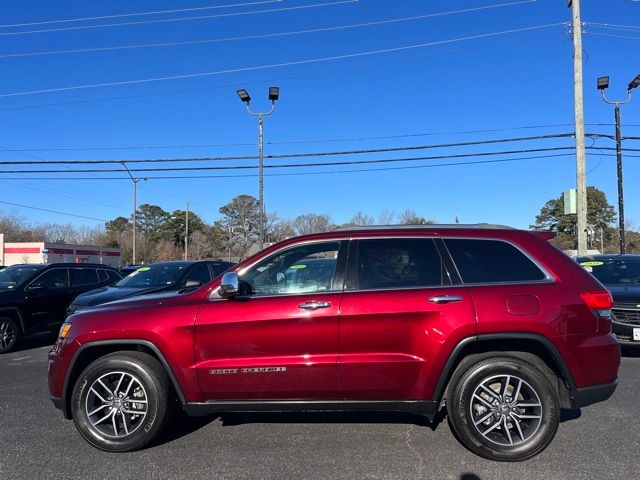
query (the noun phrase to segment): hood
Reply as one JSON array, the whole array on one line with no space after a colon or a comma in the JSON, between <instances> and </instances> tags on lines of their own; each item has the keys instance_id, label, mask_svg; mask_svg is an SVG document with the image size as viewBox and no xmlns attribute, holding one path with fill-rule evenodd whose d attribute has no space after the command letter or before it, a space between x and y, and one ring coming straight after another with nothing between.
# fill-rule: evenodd
<instances>
[{"instance_id":1,"label":"hood","mask_svg":"<svg viewBox=\"0 0 640 480\"><path fill-rule=\"evenodd\" d=\"M141 288L137 287L115 287L104 287L92 290L79 295L72 303L74 307L78 308L100 305L104 303L110 302L135 296L144 295L166 291L168 287Z\"/></svg>"},{"instance_id":2,"label":"hood","mask_svg":"<svg viewBox=\"0 0 640 480\"><path fill-rule=\"evenodd\" d=\"M615 304L616 303L632 303L636 305L640 305L640 284L617 284L613 285L605 285L607 289L611 292Z\"/></svg>"}]
</instances>

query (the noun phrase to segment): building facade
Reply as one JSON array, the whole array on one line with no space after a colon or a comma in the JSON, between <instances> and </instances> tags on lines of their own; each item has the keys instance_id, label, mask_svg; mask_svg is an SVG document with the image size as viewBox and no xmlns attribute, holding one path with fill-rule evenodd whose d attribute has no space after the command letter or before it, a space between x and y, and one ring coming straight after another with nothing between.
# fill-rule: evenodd
<instances>
[{"instance_id":1,"label":"building facade","mask_svg":"<svg viewBox=\"0 0 640 480\"><path fill-rule=\"evenodd\" d=\"M75 263L91 263L102 264L117 268L121 267L122 255L121 249L94 246L63 244L47 242L16 242L4 243L0 234L0 266L7 266L26 263L58 263L62 262Z\"/></svg>"}]
</instances>

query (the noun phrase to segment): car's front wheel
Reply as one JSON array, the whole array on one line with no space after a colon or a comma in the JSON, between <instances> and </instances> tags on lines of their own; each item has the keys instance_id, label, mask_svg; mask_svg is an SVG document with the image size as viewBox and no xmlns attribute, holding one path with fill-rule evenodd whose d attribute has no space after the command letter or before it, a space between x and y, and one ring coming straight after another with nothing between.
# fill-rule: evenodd
<instances>
[{"instance_id":1,"label":"car's front wheel","mask_svg":"<svg viewBox=\"0 0 640 480\"><path fill-rule=\"evenodd\" d=\"M143 352L131 351L122 351L106 355L91 363L81 374L75 384L72 395L72 412L75 423L79 431L88 442L105 451L122 452L137 450L147 445L160 433L168 417L170 386L166 373L160 363L153 357Z\"/></svg>"},{"instance_id":2,"label":"car's front wheel","mask_svg":"<svg viewBox=\"0 0 640 480\"><path fill-rule=\"evenodd\" d=\"M18 326L14 320L8 317L2 317L0 320L0 353L6 353L12 350L15 346L17 342L19 334Z\"/></svg>"},{"instance_id":3,"label":"car's front wheel","mask_svg":"<svg viewBox=\"0 0 640 480\"><path fill-rule=\"evenodd\" d=\"M468 368L450 388L447 403L447 407L450 423L464 445L473 452L488 459L500 461L521 461L531 458L546 448L556 434L560 417L560 405L557 392L544 373L530 363L514 357L493 357L478 362Z\"/></svg>"}]
</instances>

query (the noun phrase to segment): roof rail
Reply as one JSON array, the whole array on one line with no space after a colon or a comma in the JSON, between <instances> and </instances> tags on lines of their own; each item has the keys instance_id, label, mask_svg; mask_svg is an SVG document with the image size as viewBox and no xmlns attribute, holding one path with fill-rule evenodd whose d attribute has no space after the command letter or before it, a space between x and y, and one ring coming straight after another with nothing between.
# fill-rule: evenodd
<instances>
[{"instance_id":1,"label":"roof rail","mask_svg":"<svg viewBox=\"0 0 640 480\"><path fill-rule=\"evenodd\" d=\"M374 230L385 230L408 229L507 229L511 230L514 228L508 226L496 224L482 223L476 224L441 224L409 225L405 224L397 225L381 225L359 226L345 226L336 228L334 231L351 231Z\"/></svg>"}]
</instances>

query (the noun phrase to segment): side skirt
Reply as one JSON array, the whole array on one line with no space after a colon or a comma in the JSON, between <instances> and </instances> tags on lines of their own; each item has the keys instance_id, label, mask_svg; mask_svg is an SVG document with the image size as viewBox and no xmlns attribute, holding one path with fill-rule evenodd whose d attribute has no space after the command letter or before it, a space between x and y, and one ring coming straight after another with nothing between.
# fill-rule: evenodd
<instances>
[{"instance_id":1,"label":"side skirt","mask_svg":"<svg viewBox=\"0 0 640 480\"><path fill-rule=\"evenodd\" d=\"M429 420L433 420L438 410L438 402L430 401L416 401L360 400L331 400L327 401L289 400L282 401L262 400L254 400L250 401L221 401L193 402L182 404L188 416L195 417L224 412L264 412L307 411L312 412L319 411L396 411L426 416Z\"/></svg>"}]
</instances>

